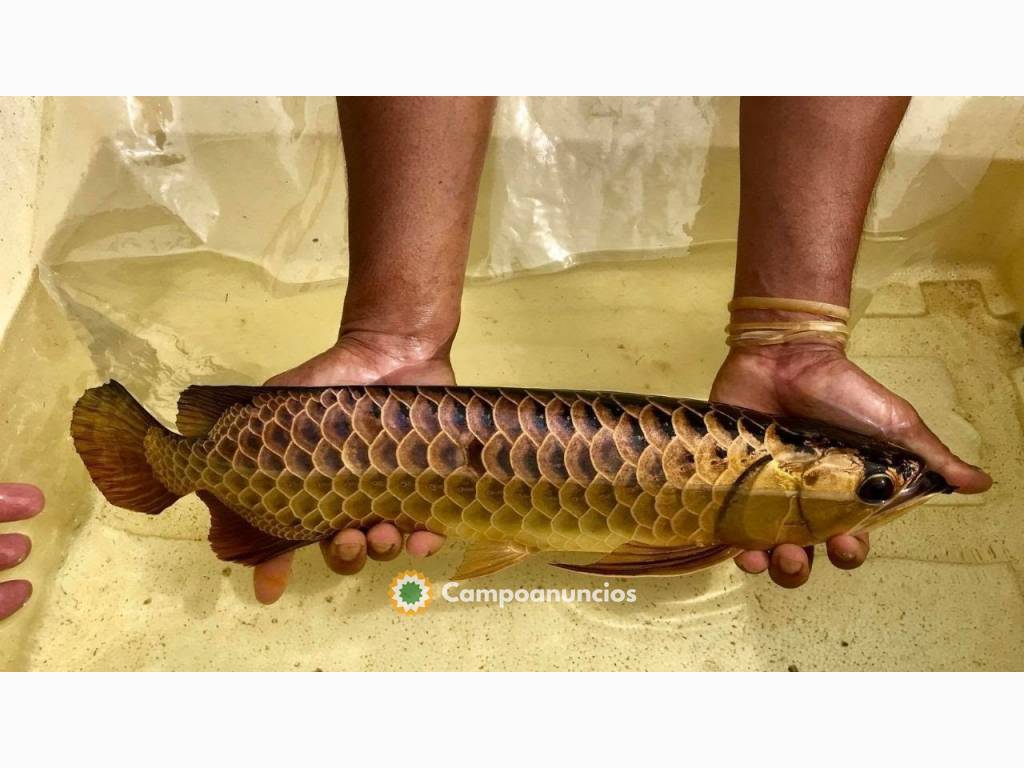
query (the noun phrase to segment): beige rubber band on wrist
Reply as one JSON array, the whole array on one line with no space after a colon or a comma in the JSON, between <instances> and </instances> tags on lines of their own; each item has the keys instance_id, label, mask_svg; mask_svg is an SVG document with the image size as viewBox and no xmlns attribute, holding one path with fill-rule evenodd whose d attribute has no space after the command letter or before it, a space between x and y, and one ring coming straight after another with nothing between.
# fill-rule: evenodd
<instances>
[{"instance_id":1,"label":"beige rubber band on wrist","mask_svg":"<svg viewBox=\"0 0 1024 768\"><path fill-rule=\"evenodd\" d=\"M740 297L731 301L728 306L730 311L745 310L773 310L815 314L832 319L797 321L771 321L731 323L726 327L727 343L730 347L766 346L793 343L823 343L845 348L849 333L847 322L850 314L847 308L828 303L796 299L768 297Z\"/></svg>"},{"instance_id":2,"label":"beige rubber band on wrist","mask_svg":"<svg viewBox=\"0 0 1024 768\"><path fill-rule=\"evenodd\" d=\"M828 303L808 300L772 297L739 297L730 301L728 307L729 311L744 310L773 310L808 313L829 317L845 322L850 319L850 312L848 308Z\"/></svg>"}]
</instances>

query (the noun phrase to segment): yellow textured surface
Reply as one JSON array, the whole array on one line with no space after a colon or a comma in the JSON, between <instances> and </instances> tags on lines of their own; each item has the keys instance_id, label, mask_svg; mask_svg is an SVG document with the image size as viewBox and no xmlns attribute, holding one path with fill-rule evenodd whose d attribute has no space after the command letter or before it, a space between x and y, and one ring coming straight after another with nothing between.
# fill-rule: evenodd
<instances>
[{"instance_id":1,"label":"yellow textured surface","mask_svg":"<svg viewBox=\"0 0 1024 768\"><path fill-rule=\"evenodd\" d=\"M954 267L939 280L936 265L928 262L895 274L855 328L851 353L870 371L917 404L936 430L966 456L993 470L997 486L983 498L946 497L878 532L870 561L856 572L839 572L821 560L808 587L790 593L724 565L694 577L632 581L639 594L635 605L484 605L433 603L421 617L400 617L388 605L386 591L393 574L413 566L442 584L462 554L453 546L428 561L370 564L359 577L341 578L327 573L314 549L299 553L294 587L278 605L261 609L251 596L248 570L216 561L205 542L207 514L196 499L182 501L156 519L112 508L96 498L66 436L67 413L82 388L95 380L86 351L38 284L31 290L2 351L5 360L32 360L31 382L9 365L0 370L0 382L11 413L21 404L46 403L42 422L0 424L7 468L15 476L40 478L50 500L47 514L30 524L38 548L23 570L38 582L38 593L25 611L0 629L5 666L36 669L684 669L1024 669L1024 532L1013 502L1022 490L1019 388L1022 356L1014 320L1000 311L997 273L974 268L960 280ZM658 263L594 267L470 288L465 301L465 325L455 349L455 367L465 383L610 388L702 396L724 352L720 332L732 266L727 251ZM326 344L343 286L283 293L248 265L207 255L131 265L110 261L65 278L85 319L116 301L124 324L143 330L143 341L104 329L110 343L98 360L136 360L127 384L171 412L180 377L201 366L208 382L255 381ZM474 583L483 587L593 587L595 581L532 561ZM145 347L181 339L162 359L179 363L146 369L155 359Z\"/></svg>"}]
</instances>

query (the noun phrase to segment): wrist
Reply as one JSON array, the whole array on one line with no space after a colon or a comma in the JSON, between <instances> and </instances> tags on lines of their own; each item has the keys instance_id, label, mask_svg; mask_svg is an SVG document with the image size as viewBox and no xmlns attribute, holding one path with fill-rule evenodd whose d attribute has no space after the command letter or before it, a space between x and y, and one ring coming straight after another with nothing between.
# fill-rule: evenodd
<instances>
[{"instance_id":1,"label":"wrist","mask_svg":"<svg viewBox=\"0 0 1024 768\"><path fill-rule=\"evenodd\" d=\"M339 336L334 348L344 353L364 358L388 361L398 366L405 366L434 361L449 362L451 346L455 335L455 329L448 330L432 328L411 332L400 332L361 323L343 322Z\"/></svg>"},{"instance_id":2,"label":"wrist","mask_svg":"<svg viewBox=\"0 0 1024 768\"><path fill-rule=\"evenodd\" d=\"M770 384L777 391L791 390L797 387L808 368L817 366L834 361L847 359L844 350L833 345L825 343L797 343L764 346L730 348L726 363L738 370L746 370L756 378Z\"/></svg>"},{"instance_id":3,"label":"wrist","mask_svg":"<svg viewBox=\"0 0 1024 768\"><path fill-rule=\"evenodd\" d=\"M399 286L387 294L379 291L367 295L351 288L346 296L337 344L365 348L373 352L403 359L420 361L442 358L447 359L460 322L461 294L436 285L429 294L408 290Z\"/></svg>"},{"instance_id":4,"label":"wrist","mask_svg":"<svg viewBox=\"0 0 1024 768\"><path fill-rule=\"evenodd\" d=\"M849 335L848 321L850 314L846 306L811 299L765 296L737 296L729 303L730 323L726 328L728 346L735 348L786 345L801 343L826 344L844 349Z\"/></svg>"}]
</instances>

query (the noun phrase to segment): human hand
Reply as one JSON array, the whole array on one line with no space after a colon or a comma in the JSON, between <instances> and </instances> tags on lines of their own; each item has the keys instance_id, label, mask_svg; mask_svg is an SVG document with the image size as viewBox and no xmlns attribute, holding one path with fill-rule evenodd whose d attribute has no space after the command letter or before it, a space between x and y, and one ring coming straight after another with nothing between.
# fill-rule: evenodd
<instances>
[{"instance_id":1,"label":"human hand","mask_svg":"<svg viewBox=\"0 0 1024 768\"><path fill-rule=\"evenodd\" d=\"M991 486L992 480L986 473L955 456L923 422L913 406L887 389L846 358L841 350L825 344L796 344L732 349L718 373L711 390L711 400L748 407L770 413L813 418L894 442L919 455L961 493L981 493ZM813 549L784 543L770 552L750 551L741 553L734 561L743 570L754 575L768 570L773 581L783 587L792 588L802 586L810 576ZM829 560L840 569L859 568L869 553L868 533L835 536L826 543Z\"/></svg>"},{"instance_id":2,"label":"human hand","mask_svg":"<svg viewBox=\"0 0 1024 768\"><path fill-rule=\"evenodd\" d=\"M413 337L394 336L389 334L352 332L344 334L338 344L295 367L268 380L267 386L330 386L344 384L398 384L443 385L455 384L446 344L438 346ZM362 569L368 558L386 562L400 555L404 535L391 523L379 523L365 532L353 529L338 532L332 539L321 542L321 551L328 567L338 574L354 574ZM254 589L257 600L269 605L279 599L287 587L294 553L286 553L259 565L254 570ZM404 542L407 553L417 558L433 555L444 544L444 537L427 531L410 534Z\"/></svg>"},{"instance_id":3,"label":"human hand","mask_svg":"<svg viewBox=\"0 0 1024 768\"><path fill-rule=\"evenodd\" d=\"M33 517L44 508L44 494L34 485L17 483L0 483L0 523L23 520ZM12 615L26 603L32 594L32 584L26 580L8 580L0 583L0 621ZM22 533L0 534L0 570L8 569L20 564L28 557L31 549L31 540Z\"/></svg>"}]
</instances>

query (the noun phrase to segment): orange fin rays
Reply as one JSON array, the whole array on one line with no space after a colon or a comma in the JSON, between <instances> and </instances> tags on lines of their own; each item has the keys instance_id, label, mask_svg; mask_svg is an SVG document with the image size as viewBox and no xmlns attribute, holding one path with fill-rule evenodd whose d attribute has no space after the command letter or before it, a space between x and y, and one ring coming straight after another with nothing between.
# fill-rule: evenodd
<instances>
[{"instance_id":1,"label":"orange fin rays","mask_svg":"<svg viewBox=\"0 0 1024 768\"><path fill-rule=\"evenodd\" d=\"M523 545L512 542L477 542L468 546L463 559L452 578L456 580L467 579L491 574L516 564L531 554L531 550Z\"/></svg>"},{"instance_id":2,"label":"orange fin rays","mask_svg":"<svg viewBox=\"0 0 1024 768\"><path fill-rule=\"evenodd\" d=\"M741 550L723 544L704 547L691 547L662 548L628 543L593 563L584 565L553 563L557 567L582 573L618 576L636 576L677 575L695 572L727 560Z\"/></svg>"}]
</instances>

